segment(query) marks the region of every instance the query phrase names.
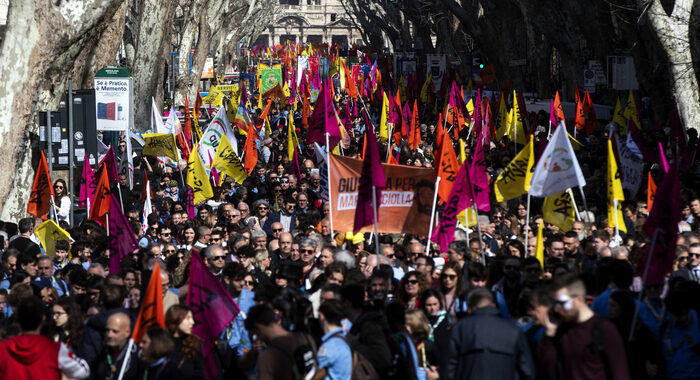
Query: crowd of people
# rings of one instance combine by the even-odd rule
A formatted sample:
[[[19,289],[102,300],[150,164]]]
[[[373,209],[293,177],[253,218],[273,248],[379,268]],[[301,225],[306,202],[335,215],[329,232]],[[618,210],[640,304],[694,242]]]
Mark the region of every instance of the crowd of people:
[[[0,378],[17,379],[66,377],[100,379],[204,379],[207,355],[213,357],[217,378],[298,379],[700,379],[700,331],[698,321],[700,293],[700,206],[697,166],[683,174],[682,211],[674,271],[661,282],[642,284],[643,258],[651,238],[641,231],[648,212],[644,187],[622,204],[627,233],[618,232],[607,223],[605,179],[607,133],[601,129],[580,140],[585,145],[576,153],[588,184],[584,189],[588,208],[579,203],[581,217],[567,232],[545,220],[543,262],[535,258],[537,224],[542,220],[542,201],[533,197],[528,220],[525,197],[497,203],[492,194],[491,212],[478,214],[476,227],[459,226],[446,252],[420,235],[358,233],[332,230],[329,205],[322,200],[322,180],[313,145],[305,145],[301,110],[275,103],[268,117],[273,131],[260,146],[259,162],[250,176],[239,184],[229,177],[214,186],[214,197],[196,205],[194,219],[188,213],[185,185],[178,171],[153,157],[135,154],[132,189],[123,173],[116,191],[140,248],[122,261],[119,273],[109,272],[110,243],[105,227],[87,218],[70,226],[68,215],[72,203],[64,180],[56,180],[57,222],[69,232],[74,242],[55,241],[55,254],[48,255],[33,231],[43,221],[33,217],[4,223],[0,232],[2,273],[0,291]],[[203,352],[187,299],[189,270],[193,255],[199,255],[242,310],[222,332],[211,353]],[[161,275],[165,326],[151,325],[126,364],[128,342],[141,305],[142,295],[156,264]],[[413,150],[404,142],[399,148],[399,165],[435,167],[437,117],[428,110],[421,114],[421,143]],[[507,138],[490,143],[486,159],[491,183],[517,153]],[[366,118],[355,117],[342,154],[355,157],[362,150]],[[295,117],[301,155],[298,168],[287,159],[287,121]],[[547,114],[529,116],[538,152],[547,143]],[[153,209],[143,210],[145,177],[151,182]],[[343,118],[353,100],[343,96],[335,103]],[[465,155],[471,161],[473,139],[464,129]],[[657,179],[663,176],[658,165],[646,165]],[[368,110],[375,121],[382,112],[373,106]],[[661,133],[656,136],[671,150],[670,140]],[[689,132],[688,145],[697,145],[697,135]],[[262,124],[259,108],[253,115],[253,123]],[[457,150],[460,142],[448,134]]]

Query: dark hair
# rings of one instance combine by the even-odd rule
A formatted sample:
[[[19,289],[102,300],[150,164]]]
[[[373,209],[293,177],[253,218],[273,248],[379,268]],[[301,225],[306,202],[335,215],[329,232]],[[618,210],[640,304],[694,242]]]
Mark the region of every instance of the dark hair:
[[[471,290],[467,297],[467,301],[468,309],[472,311],[475,310],[478,304],[484,301],[488,301],[493,304],[494,302],[492,292],[485,288],[479,287]]]
[[[29,217],[27,218],[23,218],[19,220],[18,226],[20,234],[26,233],[30,231],[32,228],[34,224],[34,219],[33,217]]]
[[[254,306],[249,309],[247,318],[245,320],[244,325],[247,330],[252,330],[255,328],[255,324],[260,324],[264,326],[267,326],[271,325],[277,321],[277,317],[275,313],[268,305],[264,304],[260,304]]]
[[[421,294],[419,303],[420,307],[426,314],[427,316],[427,312],[425,309],[425,304],[427,299],[431,297],[433,297],[437,298],[440,305],[440,310],[444,309],[444,304],[442,298],[440,294],[437,290],[430,288]]]
[[[150,344],[142,353],[145,360],[149,363],[154,363],[159,359],[167,356],[175,350],[175,344],[173,340],[163,328],[156,324],[153,325],[149,326],[146,332],[150,340]]]
[[[69,251],[70,249],[70,243],[66,240],[58,239],[60,240],[56,240],[55,245],[55,249],[58,250],[64,250]]]
[[[68,319],[66,324],[59,333],[62,341],[69,339],[76,346],[80,341],[82,334],[84,325],[83,314],[80,308],[73,298],[69,297],[61,297],[55,304],[55,306],[60,306],[66,312]]]
[[[35,330],[41,326],[45,313],[45,306],[41,299],[35,296],[31,296],[24,299],[19,303],[19,307],[17,309],[17,316],[16,320],[19,324],[22,331],[26,332],[27,331]]]
[[[324,317],[328,323],[334,325],[338,326],[341,324],[341,320],[346,316],[342,303],[338,300],[329,300],[321,303],[319,310],[319,314],[323,314]]]
[[[125,296],[125,289],[123,286],[110,284],[104,284],[101,289],[101,300],[105,309],[114,309],[119,308],[122,306]]]
[[[345,286],[341,290],[341,296],[343,300],[349,302],[352,307],[356,309],[361,309],[363,305],[364,301],[365,291],[364,287],[357,284],[350,284]]]

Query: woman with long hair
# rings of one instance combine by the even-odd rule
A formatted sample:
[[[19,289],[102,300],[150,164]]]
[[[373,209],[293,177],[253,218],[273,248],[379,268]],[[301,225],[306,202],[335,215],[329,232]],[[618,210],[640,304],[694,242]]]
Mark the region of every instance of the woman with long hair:
[[[83,328],[84,324],[82,311],[72,298],[66,297],[61,297],[51,308],[52,314],[53,340],[62,342],[75,351],[82,336]]]
[[[421,310],[415,309],[413,310],[408,310],[405,317],[407,330],[416,348],[418,359],[418,371],[424,373],[424,376],[418,376],[419,378],[434,379],[439,378],[437,365],[440,357],[435,343],[429,340],[430,330],[429,322],[425,314]]]
[[[402,278],[398,287],[397,294],[399,301],[405,306],[407,310],[412,310],[418,308],[419,304],[419,298],[422,293],[429,288],[429,282],[423,273],[416,271],[411,271]]]
[[[444,265],[440,275],[440,292],[445,309],[450,317],[455,320],[457,311],[460,301],[459,299],[462,292],[462,270],[457,261],[450,261]]]
[[[182,232],[181,244],[177,247],[180,249],[184,249],[188,250],[192,249],[198,237],[197,232],[193,224],[191,222],[186,224]]]
[[[175,351],[179,353],[182,359],[177,366],[183,378],[190,379],[204,379],[204,374],[203,359],[200,341],[198,337],[191,332],[194,325],[194,321],[191,308],[177,304],[170,307],[167,311],[165,317],[165,324],[167,330],[173,338],[175,343]]]
[[[68,191],[66,183],[63,179],[57,179],[54,184],[54,191],[55,197],[54,201],[56,205],[56,216],[59,222],[62,221],[69,223],[70,210],[71,206],[71,201],[68,195]]]
[[[183,378],[184,379],[188,378],[181,373],[178,367],[179,358],[176,354],[176,348],[173,340],[164,329],[155,324],[147,328],[139,345],[141,349],[140,354],[144,362],[139,379],[150,380],[166,379],[171,380]]]

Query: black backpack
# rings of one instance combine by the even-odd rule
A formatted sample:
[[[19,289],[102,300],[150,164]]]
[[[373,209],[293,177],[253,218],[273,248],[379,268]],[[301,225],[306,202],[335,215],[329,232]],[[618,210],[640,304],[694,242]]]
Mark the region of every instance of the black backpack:
[[[362,354],[352,349],[352,346],[347,341],[340,331],[330,337],[337,337],[342,339],[350,349],[352,353],[352,367],[351,380],[377,380],[380,378],[377,372],[369,360]]]
[[[294,335],[298,344],[297,348],[292,352],[289,348],[277,342],[273,341],[269,342],[268,345],[281,351],[292,364],[292,368],[295,379],[300,380],[307,378],[310,374],[313,375],[317,369],[317,365],[316,350],[311,340],[299,333],[295,332]]]

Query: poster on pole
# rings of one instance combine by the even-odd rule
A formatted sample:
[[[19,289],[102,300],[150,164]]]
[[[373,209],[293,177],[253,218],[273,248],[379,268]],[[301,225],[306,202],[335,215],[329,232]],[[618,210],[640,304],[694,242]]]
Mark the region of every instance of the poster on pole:
[[[111,66],[107,66],[98,71],[94,79],[95,98],[96,110],[96,129],[104,131],[129,131],[132,123],[133,97],[133,80],[129,71],[121,67]]]
[[[407,233],[422,236],[428,235],[436,175],[436,169],[419,168],[407,166],[382,164],[386,181],[386,187],[382,190],[380,204],[378,211],[378,233]],[[355,159],[331,154],[329,158],[330,170],[330,184],[331,212],[333,213],[334,229],[340,231],[352,231],[357,204],[359,183],[362,170],[362,161]],[[361,231],[373,231],[373,225],[364,227]]]
[[[428,71],[426,75],[432,75],[432,79],[434,86],[435,91],[439,92],[441,87],[443,78],[446,68],[446,59],[445,55],[427,55],[427,69]]]

